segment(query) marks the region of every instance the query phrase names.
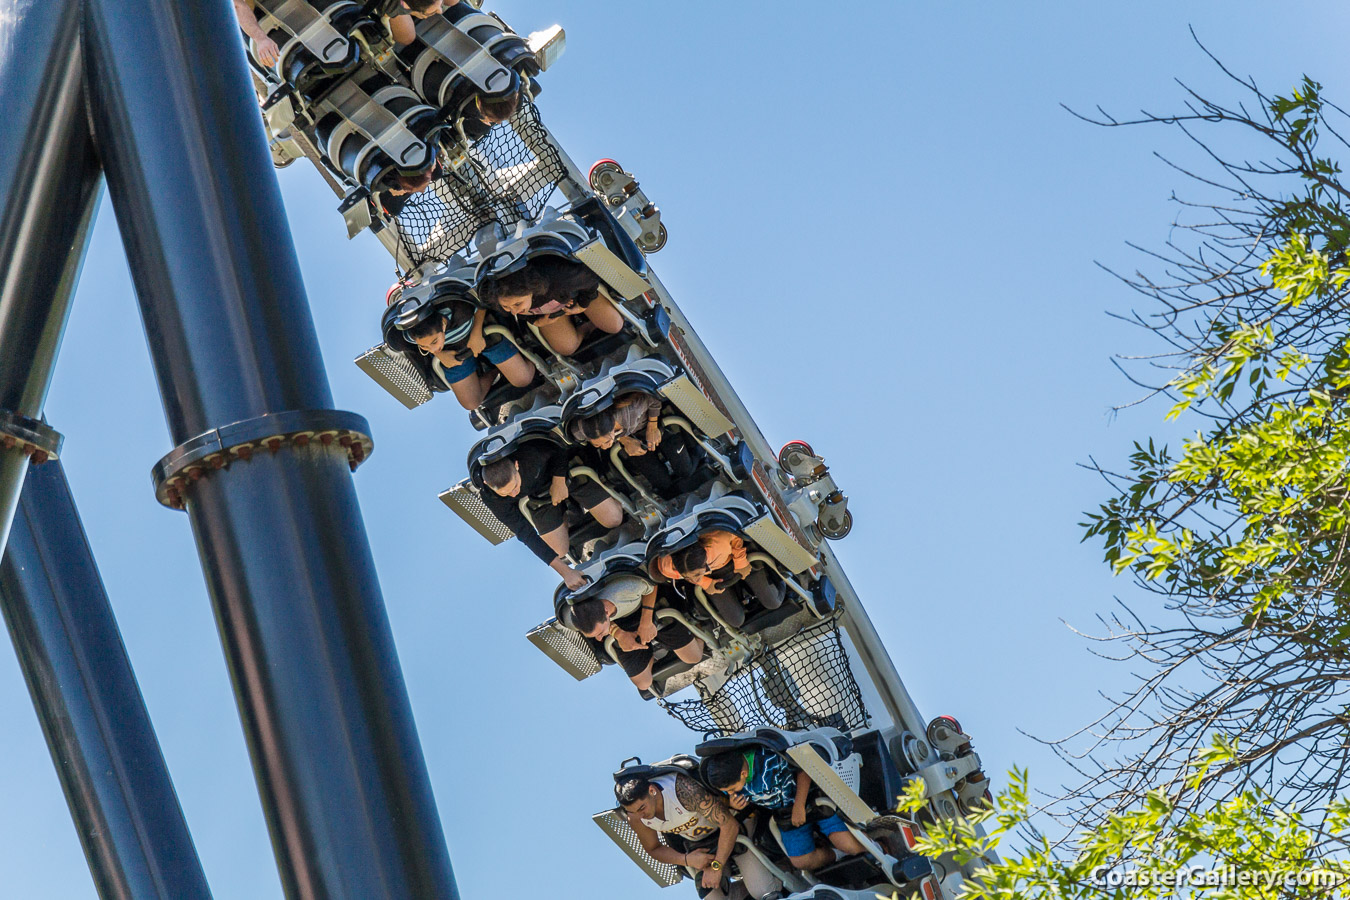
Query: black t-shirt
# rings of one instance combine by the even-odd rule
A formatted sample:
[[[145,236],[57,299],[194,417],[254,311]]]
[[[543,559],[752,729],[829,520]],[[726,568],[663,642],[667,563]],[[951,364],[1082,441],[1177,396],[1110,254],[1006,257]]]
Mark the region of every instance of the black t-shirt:
[[[549,441],[535,440],[525,443],[511,458],[518,464],[521,480],[520,494],[513,497],[500,496],[490,488],[484,488],[480,498],[502,523],[513,530],[520,541],[545,563],[551,563],[558,554],[545,543],[518,507],[520,497],[548,500],[553,477],[568,477],[568,450]]]

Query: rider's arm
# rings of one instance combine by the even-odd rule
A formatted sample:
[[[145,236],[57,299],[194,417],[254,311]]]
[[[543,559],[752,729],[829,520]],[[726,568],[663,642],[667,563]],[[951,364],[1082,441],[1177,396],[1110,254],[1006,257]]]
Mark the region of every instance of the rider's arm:
[[[256,41],[261,41],[267,39],[267,34],[261,27],[253,11],[255,0],[234,0],[233,4],[238,25],[249,37]]]
[[[740,831],[739,824],[722,798],[712,793],[690,777],[679,775],[676,780],[675,788],[677,797],[685,808],[696,811],[718,827],[719,831],[717,850],[715,857],[720,866],[725,866],[734,851],[737,837]]]
[[[646,825],[635,814],[629,813],[627,819],[647,853],[659,862],[680,866],[684,865],[687,854],[679,852],[661,842],[657,832]]]

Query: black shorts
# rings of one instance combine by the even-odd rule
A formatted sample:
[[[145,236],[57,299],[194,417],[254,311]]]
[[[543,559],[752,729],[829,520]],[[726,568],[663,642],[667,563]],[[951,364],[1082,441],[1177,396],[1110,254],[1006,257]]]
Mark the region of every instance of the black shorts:
[[[532,497],[528,503],[529,513],[537,532],[541,535],[554,531],[564,523],[566,503],[555,505],[547,497],[537,500]],[[568,484],[569,497],[585,510],[589,510],[612,498],[610,494],[592,480],[588,478]]]
[[[615,645],[615,654],[626,675],[631,678],[643,672],[651,662],[653,657],[653,647],[658,645],[674,652],[688,644],[696,638],[685,626],[674,620],[658,620],[659,630],[651,646],[631,652],[625,652]],[[621,623],[616,623],[622,630],[635,631],[637,626],[637,617],[629,616]]]

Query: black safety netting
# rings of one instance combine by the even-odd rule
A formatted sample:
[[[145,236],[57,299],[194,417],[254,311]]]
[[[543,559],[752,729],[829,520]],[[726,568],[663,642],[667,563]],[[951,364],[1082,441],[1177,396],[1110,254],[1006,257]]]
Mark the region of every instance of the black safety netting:
[[[526,99],[510,121],[496,125],[469,147],[470,164],[435,181],[424,192],[410,195],[396,217],[400,243],[413,268],[429,261],[444,261],[467,246],[477,231],[493,221],[509,225],[537,218],[566,172],[560,154],[550,140],[534,105]]]
[[[668,713],[696,732],[732,734],[764,725],[797,731],[826,726],[847,730],[867,726],[869,717],[836,622],[826,621],[805,630],[759,655],[715,690],[709,690],[704,683],[698,683],[701,698],[681,701],[658,700]]]

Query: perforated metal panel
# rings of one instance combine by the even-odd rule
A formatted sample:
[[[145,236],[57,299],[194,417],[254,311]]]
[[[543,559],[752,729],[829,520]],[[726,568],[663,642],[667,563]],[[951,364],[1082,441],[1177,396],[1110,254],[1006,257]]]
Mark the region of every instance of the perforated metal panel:
[[[817,558],[806,550],[774,522],[771,516],[766,515],[747,526],[745,530],[747,536],[786,567],[792,574],[798,574],[817,564]]]
[[[624,817],[612,809],[592,816],[593,821],[660,887],[669,887],[684,878],[681,870],[674,866],[660,862],[651,857],[642,846],[635,832]]]
[[[528,639],[576,680],[583,680],[601,671],[602,666],[591,644],[576,632],[561,625],[553,618],[527,633]]]
[[[840,762],[838,769],[827,764],[809,745],[802,744],[788,748],[787,754],[836,805],[847,818],[858,824],[867,824],[877,815],[857,794],[858,770],[855,757]]]
[[[721,436],[732,428],[733,423],[723,415],[711,401],[698,389],[688,377],[683,375],[663,385],[660,389],[661,394],[671,401],[700,431],[711,437]]]
[[[433,395],[417,368],[402,355],[391,350],[383,343],[365,352],[353,361],[358,367],[407,408],[412,409],[429,401]]]
[[[640,296],[650,289],[650,285],[640,277],[615,254],[598,238],[576,250],[575,256],[609,285],[620,293],[623,299],[628,300]]]
[[[497,545],[514,537],[514,531],[501,522],[496,516],[483,502],[476,489],[469,480],[465,479],[453,487],[442,492],[439,497],[446,505],[492,544]]]

